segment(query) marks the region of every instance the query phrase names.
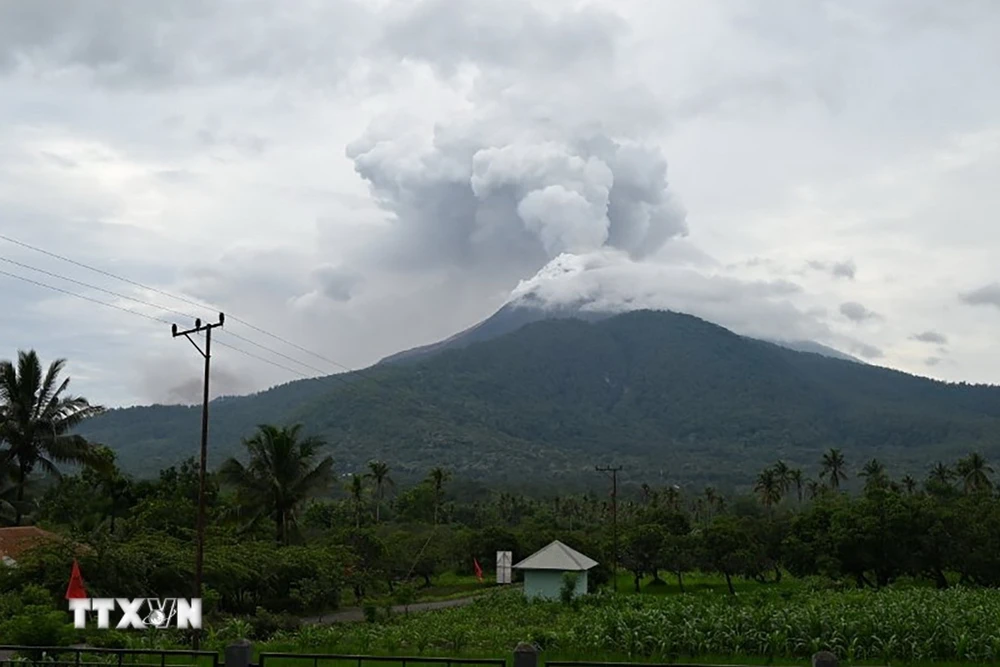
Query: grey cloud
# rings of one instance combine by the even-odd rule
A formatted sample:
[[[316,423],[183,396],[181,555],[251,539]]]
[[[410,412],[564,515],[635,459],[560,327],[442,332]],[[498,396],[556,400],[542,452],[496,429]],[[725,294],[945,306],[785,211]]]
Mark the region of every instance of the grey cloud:
[[[830,262],[815,260],[808,261],[808,266],[814,270],[826,272],[837,278],[845,278],[851,280],[855,279],[857,267],[853,260],[849,259],[847,260]]]
[[[929,330],[913,335],[912,339],[917,341],[935,344],[946,344],[948,341],[947,336],[938,332]]]
[[[361,276],[354,272],[338,266],[331,266],[327,265],[314,270],[314,275],[320,286],[321,293],[332,301],[345,302],[350,300],[362,281]]]
[[[851,346],[852,351],[868,359],[884,358],[884,352],[878,347],[858,341],[854,341]]]
[[[69,158],[47,151],[43,151],[42,155],[51,162],[63,168],[69,169],[76,168],[79,164],[77,162]]]
[[[362,4],[351,0],[313,5],[313,12],[279,12],[279,5],[261,0],[203,3],[196,0],[175,0],[169,3],[96,0],[83,4],[70,0],[48,0],[44,2],[0,2],[0,70],[22,68],[34,71],[80,69],[94,74],[99,81],[112,85],[146,88],[159,85],[189,85],[233,77],[279,77],[290,73],[322,75],[330,82],[343,74],[362,43],[370,40],[371,14]],[[337,26],[337,39],[330,39],[329,26]]]
[[[880,319],[879,315],[857,302],[845,302],[840,305],[839,310],[842,315],[852,321],[857,322],[861,322],[874,319]]]
[[[960,300],[970,305],[989,305],[1000,308],[1000,283],[995,282],[971,291],[963,293],[959,295]]]
[[[942,360],[938,357],[929,357],[924,360],[925,365],[932,367],[938,365]]]
[[[591,6],[555,17],[522,0],[503,2],[452,2],[448,0],[423,0],[408,13],[390,23],[383,37],[385,49],[402,57],[417,58],[430,63],[447,76],[454,74],[459,66],[468,62],[496,67],[518,69],[520,75],[564,69],[568,66],[607,60],[614,51],[616,36],[628,28],[619,16]]]

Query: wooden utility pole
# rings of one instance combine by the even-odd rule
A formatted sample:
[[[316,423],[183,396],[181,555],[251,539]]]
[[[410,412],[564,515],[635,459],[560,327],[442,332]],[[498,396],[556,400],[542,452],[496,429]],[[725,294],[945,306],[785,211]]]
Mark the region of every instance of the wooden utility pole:
[[[613,580],[614,592],[618,591],[617,581],[618,561],[618,542],[617,519],[617,473],[622,470],[622,466],[614,467],[607,467],[595,466],[595,471],[609,473],[612,480],[612,493],[611,491],[612,505],[613,541]]]
[[[209,391],[212,330],[224,325],[224,314],[220,313],[217,323],[202,323],[200,319],[196,319],[194,328],[179,332],[176,324],[172,325],[172,337],[185,336],[203,357],[205,362],[204,374],[200,453],[199,483],[196,538],[195,588],[194,597],[200,599],[202,595],[203,563],[204,559],[205,505],[208,428]],[[205,350],[201,349],[190,334],[200,333],[205,332]],[[193,649],[199,650],[201,630],[194,630]]]

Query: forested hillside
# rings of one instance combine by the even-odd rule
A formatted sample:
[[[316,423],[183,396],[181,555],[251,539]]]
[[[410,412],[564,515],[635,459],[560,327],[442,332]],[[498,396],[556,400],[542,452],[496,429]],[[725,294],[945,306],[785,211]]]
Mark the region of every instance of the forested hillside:
[[[211,452],[214,463],[239,451],[239,440],[261,422],[302,422],[308,432],[325,436],[341,472],[354,470],[375,457],[389,461],[402,473],[422,474],[430,465],[448,465],[463,477],[513,482],[545,477],[593,475],[594,464],[614,461],[652,481],[742,484],[767,462],[780,458],[799,465],[813,464],[831,446],[841,448],[854,461],[876,456],[890,463],[892,472],[921,474],[938,459],[953,459],[975,448],[990,457],[1000,454],[1000,388],[946,384],[885,369],[795,351],[745,338],[688,315],[643,310],[592,323],[575,320],[534,322],[513,333],[410,364],[378,366],[359,373],[294,383],[249,397],[223,399],[212,404]],[[197,453],[199,408],[157,406],[113,411],[86,423],[82,433],[117,450],[124,469],[149,474]]]

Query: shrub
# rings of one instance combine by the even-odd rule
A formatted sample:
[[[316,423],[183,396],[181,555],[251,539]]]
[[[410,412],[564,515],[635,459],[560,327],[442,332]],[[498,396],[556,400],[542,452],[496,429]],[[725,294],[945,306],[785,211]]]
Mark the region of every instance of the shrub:
[[[565,572],[562,577],[562,585],[560,591],[560,598],[564,604],[571,604],[575,596],[578,579],[578,574],[574,572]]]

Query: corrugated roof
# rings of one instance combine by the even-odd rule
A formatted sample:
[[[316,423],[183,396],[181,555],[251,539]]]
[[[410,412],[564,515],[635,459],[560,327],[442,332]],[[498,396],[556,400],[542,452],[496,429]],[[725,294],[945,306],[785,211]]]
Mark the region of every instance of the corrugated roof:
[[[540,570],[585,571],[599,565],[596,561],[580,553],[557,540],[513,566],[515,569]]]
[[[61,539],[58,535],[34,526],[12,527],[0,528],[0,555],[15,560],[26,551],[48,541],[57,541]]]

